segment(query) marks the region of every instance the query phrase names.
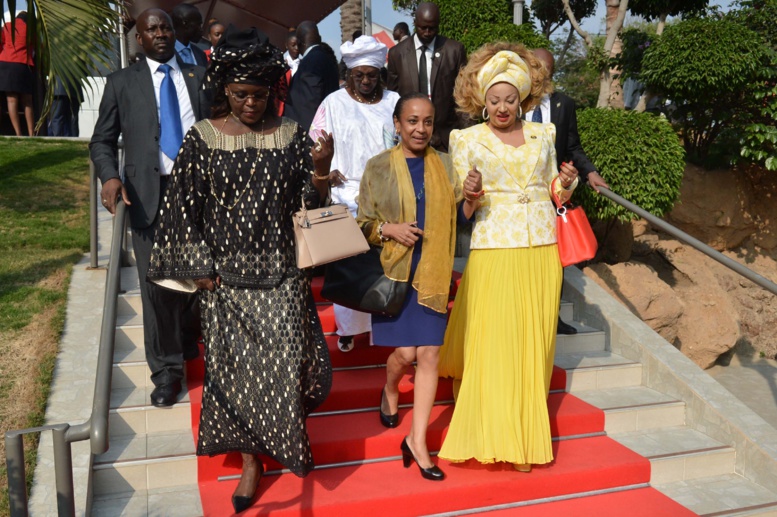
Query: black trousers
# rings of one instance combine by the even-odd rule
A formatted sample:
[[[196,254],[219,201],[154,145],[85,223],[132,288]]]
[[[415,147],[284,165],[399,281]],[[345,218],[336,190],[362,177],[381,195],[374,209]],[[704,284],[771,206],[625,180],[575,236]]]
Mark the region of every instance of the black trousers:
[[[152,373],[151,379],[155,386],[169,384],[182,379],[184,371],[184,360],[197,357],[198,351],[197,342],[201,333],[198,293],[184,293],[167,289],[147,280],[154,234],[159,222],[158,215],[151,226],[142,229],[132,228],[132,239],[139,278],[143,315],[145,352],[147,363]],[[161,181],[162,193],[166,184],[166,178]]]

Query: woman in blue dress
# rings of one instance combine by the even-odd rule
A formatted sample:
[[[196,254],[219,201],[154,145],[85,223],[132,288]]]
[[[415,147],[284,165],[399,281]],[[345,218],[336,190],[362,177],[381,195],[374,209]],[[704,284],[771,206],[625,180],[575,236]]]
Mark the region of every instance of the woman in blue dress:
[[[425,479],[440,481],[445,474],[432,462],[426,442],[426,432],[437,388],[438,372],[438,351],[443,342],[447,319],[448,296],[453,265],[457,204],[463,197],[468,200],[461,207],[463,217],[469,218],[474,212],[476,198],[481,187],[478,178],[466,181],[473,189],[463,191],[447,154],[438,152],[428,146],[433,130],[434,107],[425,94],[408,94],[396,103],[393,120],[401,141],[398,145],[374,157],[367,163],[360,187],[358,222],[369,242],[382,247],[381,260],[386,275],[393,280],[410,282],[412,286],[400,314],[395,317],[372,316],[374,345],[396,347],[387,360],[387,382],[381,394],[380,421],[385,427],[397,427],[399,383],[407,368],[415,361],[414,407],[410,434],[402,442],[401,447],[405,468],[415,461]]]

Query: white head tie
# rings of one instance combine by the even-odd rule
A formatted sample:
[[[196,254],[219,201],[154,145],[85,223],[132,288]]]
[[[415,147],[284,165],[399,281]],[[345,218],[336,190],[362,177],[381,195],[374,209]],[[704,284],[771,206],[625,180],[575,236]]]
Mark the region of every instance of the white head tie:
[[[347,68],[351,69],[358,66],[370,66],[376,68],[381,68],[386,64],[387,47],[371,36],[362,35],[353,42],[346,41],[340,48],[343,59]]]

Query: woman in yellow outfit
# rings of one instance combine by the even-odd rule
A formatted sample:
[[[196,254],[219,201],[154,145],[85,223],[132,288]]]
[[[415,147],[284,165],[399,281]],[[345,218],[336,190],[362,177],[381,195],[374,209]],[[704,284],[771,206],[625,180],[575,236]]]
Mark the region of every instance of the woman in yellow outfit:
[[[520,120],[523,112],[540,103],[541,96],[551,90],[549,77],[532,53],[519,44],[499,43],[486,45],[474,53],[458,77],[454,93],[459,109],[475,118],[482,116],[484,123],[451,133],[450,146],[454,167],[466,187],[480,172],[484,191],[474,218],[470,255],[440,353],[440,375],[461,380],[451,424],[439,456],[455,463],[474,458],[481,463],[508,462],[520,471],[530,471],[532,464],[546,464],[553,460],[547,400],[553,363],[562,272],[556,242],[556,215],[550,196],[552,187],[565,202],[577,184],[577,171],[570,163],[557,168],[554,146],[555,126]]]

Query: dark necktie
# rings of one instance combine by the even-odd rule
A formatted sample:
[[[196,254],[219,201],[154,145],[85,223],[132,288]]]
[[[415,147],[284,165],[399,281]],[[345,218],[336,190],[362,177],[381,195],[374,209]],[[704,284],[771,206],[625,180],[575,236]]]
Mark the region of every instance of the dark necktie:
[[[537,105],[533,111],[532,120],[532,122],[537,122],[542,123],[543,119],[541,110],[541,106]]]
[[[427,64],[426,53],[427,47],[422,45],[421,50],[421,55],[419,61],[419,92],[427,95],[429,94],[428,81]]]
[[[160,89],[160,147],[164,154],[171,159],[175,159],[182,144],[183,135],[179,104],[175,84],[170,74],[172,67],[167,64],[162,64],[157,69],[165,74]]]
[[[180,50],[179,54],[181,58],[185,63],[190,64],[196,65],[197,64],[192,51],[190,47],[185,47]]]
[[[534,110],[531,115],[531,121],[534,122],[542,122],[542,110],[538,105]]]

